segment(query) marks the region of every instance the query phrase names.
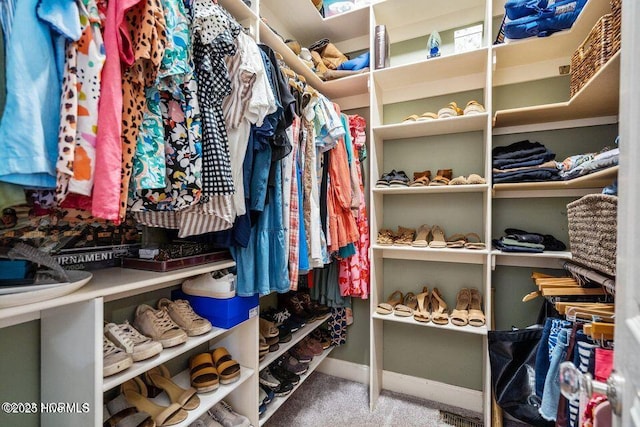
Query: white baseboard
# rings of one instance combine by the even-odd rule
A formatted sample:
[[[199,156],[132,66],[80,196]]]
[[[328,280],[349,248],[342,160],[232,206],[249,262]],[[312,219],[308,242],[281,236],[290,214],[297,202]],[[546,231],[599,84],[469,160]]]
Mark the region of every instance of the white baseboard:
[[[383,371],[382,384],[383,389],[437,402],[477,412],[483,414],[483,392],[417,377],[389,371]],[[328,357],[316,368],[319,372],[365,384],[369,383],[369,366]]]

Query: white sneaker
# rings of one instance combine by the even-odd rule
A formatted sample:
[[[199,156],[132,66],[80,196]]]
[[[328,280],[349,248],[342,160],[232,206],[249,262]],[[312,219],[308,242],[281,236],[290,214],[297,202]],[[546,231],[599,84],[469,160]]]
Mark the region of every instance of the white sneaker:
[[[209,410],[210,415],[224,427],[249,427],[251,424],[248,418],[235,412],[231,407],[231,406],[224,401],[220,401]]]
[[[133,360],[131,356],[111,342],[107,337],[103,335],[103,377],[111,376],[128,368],[133,364]]]
[[[189,425],[189,427],[223,427],[220,423],[213,418],[211,416],[209,413],[205,413]]]
[[[236,276],[232,274],[228,274],[218,279],[212,277],[211,273],[205,273],[194,278],[188,279],[183,283],[182,288],[183,292],[189,295],[222,299],[226,299],[233,298],[236,294]]]
[[[200,316],[194,312],[189,302],[181,299],[174,301],[172,301],[166,298],[161,298],[158,302],[158,309],[166,311],[174,322],[187,333],[188,336],[196,336],[204,334],[208,332],[212,329],[212,325],[210,321]]]
[[[126,321],[123,324],[107,323],[104,328],[105,335],[117,346],[123,349],[132,356],[134,362],[144,360],[152,357],[160,353],[163,348],[162,344],[148,337],[143,335]]]
[[[166,310],[157,310],[146,304],[142,304],[137,307],[134,323],[135,328],[144,334],[161,343],[164,348],[172,347],[186,342],[188,338],[187,334],[172,320],[169,314]]]

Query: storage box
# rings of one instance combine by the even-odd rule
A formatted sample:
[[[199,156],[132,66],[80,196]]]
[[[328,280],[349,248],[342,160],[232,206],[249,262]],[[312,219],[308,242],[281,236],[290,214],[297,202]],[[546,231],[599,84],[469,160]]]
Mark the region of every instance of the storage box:
[[[259,294],[248,297],[237,296],[227,299],[220,299],[188,295],[180,290],[174,290],[171,295],[173,300],[180,299],[184,299],[188,301],[196,313],[210,321],[214,326],[226,329],[228,329],[250,318],[257,316],[259,311]]]
[[[120,267],[122,258],[127,257],[137,256],[137,252],[140,248],[140,244],[126,244],[124,245],[102,246],[87,248],[81,248],[65,249],[51,255],[63,268],[71,270],[94,270],[112,267]]]
[[[477,25],[454,31],[454,49],[455,53],[460,53],[480,49],[482,45],[483,24]]]

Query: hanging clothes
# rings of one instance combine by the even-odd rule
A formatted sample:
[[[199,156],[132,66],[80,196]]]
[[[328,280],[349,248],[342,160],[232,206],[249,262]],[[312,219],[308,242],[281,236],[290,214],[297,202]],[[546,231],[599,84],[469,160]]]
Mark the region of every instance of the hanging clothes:
[[[4,158],[0,165],[0,181],[31,187],[56,188],[56,164],[62,76],[57,64],[60,56],[64,59],[64,50],[57,52],[54,48],[54,39],[59,35],[69,40],[78,40],[81,35],[77,4],[72,0],[53,0],[46,2],[35,0],[9,1],[4,10],[14,12],[12,19],[6,14],[0,15],[5,36],[6,64],[6,103],[0,125],[0,144]]]

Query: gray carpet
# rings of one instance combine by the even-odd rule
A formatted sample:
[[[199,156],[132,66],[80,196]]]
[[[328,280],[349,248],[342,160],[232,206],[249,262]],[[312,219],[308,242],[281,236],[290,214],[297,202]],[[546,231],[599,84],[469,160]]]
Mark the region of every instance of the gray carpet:
[[[439,409],[474,418],[481,418],[481,414],[471,412],[437,403],[383,390],[374,411],[369,411],[368,389],[366,385],[331,376],[314,371],[268,421],[265,427],[315,427],[338,426],[378,427],[383,426],[415,426],[425,427],[450,425],[439,420]]]

